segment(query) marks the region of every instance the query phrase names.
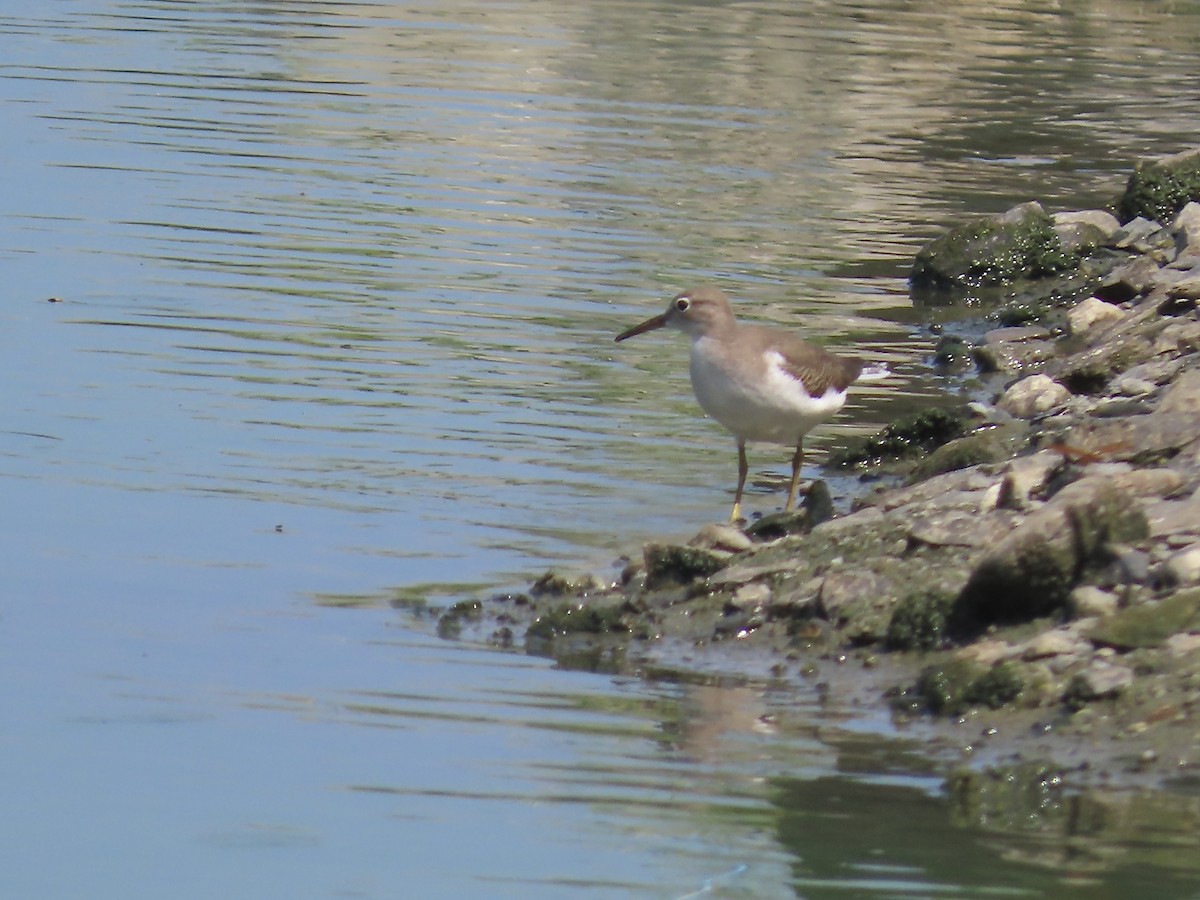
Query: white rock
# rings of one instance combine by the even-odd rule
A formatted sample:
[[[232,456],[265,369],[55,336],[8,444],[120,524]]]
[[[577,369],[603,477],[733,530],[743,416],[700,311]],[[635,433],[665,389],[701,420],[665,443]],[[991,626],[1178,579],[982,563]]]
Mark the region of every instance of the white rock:
[[[1021,657],[1026,660],[1033,660],[1069,654],[1081,654],[1092,651],[1091,644],[1070,629],[1059,628],[1038,635],[1028,641],[1021,650]]]
[[[1125,317],[1126,313],[1119,307],[1101,300],[1095,297],[1089,297],[1081,302],[1069,311],[1068,317],[1071,333],[1075,335],[1082,335],[1099,327],[1108,325]]]
[[[770,599],[771,593],[769,586],[761,582],[754,582],[740,586],[734,593],[732,601],[737,607],[756,607],[766,603]]]
[[[1072,590],[1068,602],[1068,607],[1075,618],[1084,618],[1110,615],[1118,609],[1118,598],[1112,593],[1093,586],[1081,586]]]
[[[1007,389],[997,403],[1000,408],[1019,418],[1029,418],[1057,407],[1068,401],[1072,395],[1069,390],[1046,375],[1036,374],[1019,380]]]
[[[1167,580],[1172,584],[1179,585],[1189,585],[1200,582],[1200,544],[1196,544],[1172,554],[1164,563],[1163,570]]]

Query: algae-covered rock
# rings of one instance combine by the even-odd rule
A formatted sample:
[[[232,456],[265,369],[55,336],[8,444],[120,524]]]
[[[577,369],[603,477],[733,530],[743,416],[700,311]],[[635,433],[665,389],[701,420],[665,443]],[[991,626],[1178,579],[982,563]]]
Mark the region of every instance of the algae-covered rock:
[[[818,525],[833,518],[834,512],[833,500],[827,483],[821,478],[811,483],[804,493],[803,501],[799,509],[794,511],[780,511],[763,516],[746,527],[745,533],[758,541],[770,541],[792,534],[801,534],[809,532]]]
[[[928,452],[963,434],[966,427],[966,418],[961,412],[936,407],[899,419],[888,425],[872,437],[830,453],[828,464],[832,467],[846,467],[889,459],[899,459]]]
[[[889,649],[929,651],[942,646],[946,636],[947,619],[955,599],[953,595],[937,591],[925,590],[908,595],[897,603],[888,625],[885,642]]]
[[[910,276],[910,284],[914,297],[928,300],[943,292],[1000,284],[1019,278],[1033,278],[1068,271],[1076,267],[1078,257],[1064,250],[1053,221],[1035,201],[1015,207],[1002,215],[977,217],[953,228],[924,246],[917,254]]]
[[[1071,591],[1088,568],[1104,562],[1109,543],[1136,541],[1148,535],[1147,518],[1130,494],[1117,488],[1103,477],[1089,477],[1066,487],[1045,507],[1032,514],[977,563],[951,614],[952,630],[958,635],[970,634],[992,623],[1018,623],[1064,610]]]
[[[1025,687],[1026,681],[1017,663],[1009,660],[1002,660],[990,666],[984,666],[970,657],[956,657],[925,667],[918,676],[915,690],[925,708],[936,715],[958,715],[973,707],[986,707],[997,709],[1019,698]]]
[[[1089,637],[1095,643],[1123,650],[1161,646],[1174,634],[1200,629],[1200,589],[1190,589],[1170,596],[1160,601],[1146,603],[1123,610],[1105,619],[1089,632]]]
[[[483,604],[477,600],[466,600],[456,603],[439,618],[437,625],[437,634],[444,639],[456,639],[461,635],[464,623],[479,621],[483,616]]]
[[[1162,223],[1168,223],[1189,201],[1200,200],[1200,150],[1194,149],[1160,159],[1139,161],[1129,179],[1124,193],[1118,205],[1118,214],[1122,222],[1128,222],[1140,216]]]
[[[533,583],[529,590],[530,594],[536,597],[552,597],[585,596],[589,593],[604,589],[604,584],[593,575],[569,575],[551,570],[546,572]]]
[[[922,459],[915,468],[910,478],[910,483],[922,481],[936,475],[959,470],[986,463],[998,462],[1009,458],[1018,444],[1025,440],[1024,428],[1020,426],[985,429],[953,440],[937,448]]]
[[[531,623],[526,634],[527,639],[547,639],[574,633],[596,634],[627,633],[629,628],[622,618],[623,610],[619,604],[597,605],[574,603],[564,603],[545,612]]]
[[[699,578],[706,578],[728,565],[731,553],[696,546],[650,543],[643,548],[647,581],[647,587],[651,589],[670,584],[687,584]]]

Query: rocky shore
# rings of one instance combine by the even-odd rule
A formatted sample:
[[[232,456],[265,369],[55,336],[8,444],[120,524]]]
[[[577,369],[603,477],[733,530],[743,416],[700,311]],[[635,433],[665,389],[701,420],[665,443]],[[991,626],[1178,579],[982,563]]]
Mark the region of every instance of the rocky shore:
[[[987,374],[996,396],[961,413],[937,410],[893,426],[830,463],[864,473],[885,465],[905,482],[859,496],[850,512],[834,517],[822,481],[813,485],[801,512],[766,516],[745,529],[708,524],[687,544],[648,544],[616,583],[548,572],[525,592],[460,603],[440,617],[439,632],[514,646],[590,668],[633,671],[659,668],[802,682],[888,708],[900,719],[918,722],[951,763],[965,759],[991,769],[1037,762],[1080,783],[1099,781],[1142,784],[1200,780],[1200,271],[1200,161],[1200,151],[1139,165],[1111,209],[1048,214],[1035,202],[965,223],[923,248],[912,269],[913,302],[934,311],[956,303],[988,326],[975,341],[944,334],[934,363],[950,374],[967,368]]]

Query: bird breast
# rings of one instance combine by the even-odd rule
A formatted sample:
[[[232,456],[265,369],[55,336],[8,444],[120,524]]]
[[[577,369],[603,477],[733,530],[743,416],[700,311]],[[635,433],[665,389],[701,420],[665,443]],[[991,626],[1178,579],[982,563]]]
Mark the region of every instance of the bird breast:
[[[774,350],[758,351],[736,358],[717,342],[703,336],[691,342],[690,372],[694,393],[705,412],[742,440],[766,442],[795,446],[812,428],[834,415],[845,403],[847,391],[829,387],[820,397],[809,396],[801,381],[786,372],[783,355]]]

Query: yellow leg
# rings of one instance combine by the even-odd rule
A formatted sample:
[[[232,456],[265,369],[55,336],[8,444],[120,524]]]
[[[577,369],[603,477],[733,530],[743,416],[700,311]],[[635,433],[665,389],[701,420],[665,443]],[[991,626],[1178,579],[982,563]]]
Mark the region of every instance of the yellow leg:
[[[798,443],[792,461],[792,471],[788,496],[785,507],[785,512],[790,512],[794,507],[798,491],[800,476],[804,453],[803,452],[803,443],[802,439]]]
[[[748,472],[748,465],[745,452],[745,442],[739,439],[738,444],[738,479],[734,503],[730,519],[731,522],[736,522],[741,519],[740,505]]]

